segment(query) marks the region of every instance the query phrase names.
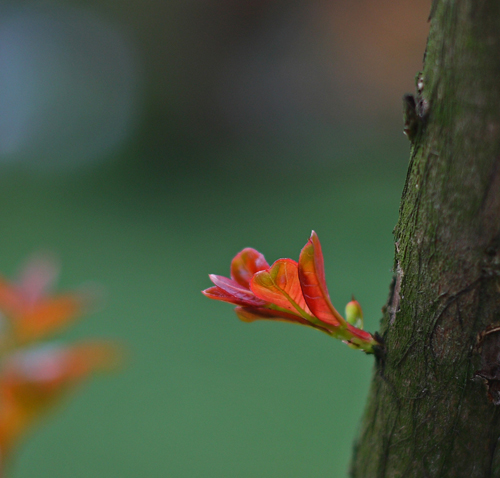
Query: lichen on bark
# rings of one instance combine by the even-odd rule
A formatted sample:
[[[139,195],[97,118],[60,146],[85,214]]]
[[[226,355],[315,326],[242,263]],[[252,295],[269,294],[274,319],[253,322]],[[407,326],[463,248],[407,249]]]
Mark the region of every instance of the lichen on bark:
[[[385,477],[500,477],[500,408],[489,401],[484,381],[474,376],[481,367],[481,353],[477,346],[478,334],[489,326],[500,323],[500,2],[492,0],[436,0],[433,6],[430,31],[424,63],[422,96],[428,109],[413,146],[395,234],[395,280],[380,326],[386,349],[385,358],[376,363],[370,394],[352,459],[351,476],[356,478]]]

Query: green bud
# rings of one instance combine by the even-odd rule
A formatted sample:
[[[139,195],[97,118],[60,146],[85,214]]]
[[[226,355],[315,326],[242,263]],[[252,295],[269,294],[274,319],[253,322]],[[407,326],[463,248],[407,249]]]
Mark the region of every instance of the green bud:
[[[360,304],[353,297],[351,301],[346,305],[345,309],[345,313],[347,322],[356,327],[363,330],[363,313]]]

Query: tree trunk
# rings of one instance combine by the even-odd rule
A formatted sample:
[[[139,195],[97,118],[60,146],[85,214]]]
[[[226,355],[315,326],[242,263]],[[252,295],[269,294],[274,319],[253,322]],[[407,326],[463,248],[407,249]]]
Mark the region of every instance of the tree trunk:
[[[432,9],[430,31],[423,73],[419,81],[412,150],[408,174],[403,193],[399,220],[395,230],[395,276],[381,326],[381,333],[385,341],[385,356],[377,360],[370,394],[351,465],[351,476],[356,478],[387,477],[500,477],[500,326],[500,276],[500,0],[435,0]]]

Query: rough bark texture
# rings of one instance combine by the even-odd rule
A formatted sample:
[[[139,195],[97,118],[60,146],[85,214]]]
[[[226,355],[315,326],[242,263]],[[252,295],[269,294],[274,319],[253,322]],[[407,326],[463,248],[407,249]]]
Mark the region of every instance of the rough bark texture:
[[[376,364],[370,395],[353,456],[351,476],[358,478],[385,477],[500,477],[500,407],[488,399],[487,384],[493,401],[498,401],[500,370],[500,333],[493,330],[483,338],[483,347],[477,347],[478,335],[488,327],[500,324],[500,2],[496,0],[434,0],[430,31],[423,73],[423,85],[418,112],[423,119],[415,138],[395,236],[395,279],[382,321],[381,332],[385,340],[386,356]]]

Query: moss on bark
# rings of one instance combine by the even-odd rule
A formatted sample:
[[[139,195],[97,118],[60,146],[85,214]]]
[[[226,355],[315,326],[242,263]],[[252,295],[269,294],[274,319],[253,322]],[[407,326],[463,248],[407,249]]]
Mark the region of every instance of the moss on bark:
[[[500,408],[488,400],[484,381],[473,376],[487,362],[493,375],[497,360],[500,375],[500,333],[491,334],[491,339],[498,347],[498,356],[482,357],[476,345],[478,334],[492,324],[500,324],[500,2],[492,0],[435,0],[423,72],[423,123],[413,145],[407,180],[404,188],[398,224],[395,229],[395,282],[380,328],[386,344],[386,358],[376,364],[370,395],[352,461],[351,476],[358,478],[383,477],[500,477]]]

